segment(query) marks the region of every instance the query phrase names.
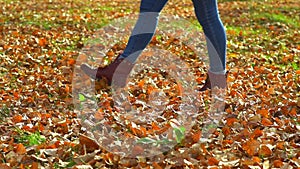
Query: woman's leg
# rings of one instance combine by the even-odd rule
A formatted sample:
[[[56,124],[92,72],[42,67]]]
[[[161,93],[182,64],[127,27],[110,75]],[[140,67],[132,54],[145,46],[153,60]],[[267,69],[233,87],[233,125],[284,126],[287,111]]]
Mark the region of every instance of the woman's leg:
[[[111,64],[105,67],[92,68],[86,64],[82,64],[81,67],[82,70],[93,79],[102,79],[104,76],[107,80],[108,84],[112,84],[113,80],[115,85],[122,87],[126,85],[126,81],[127,77],[134,65],[134,63],[142,51],[144,50],[151,40],[155,32],[158,21],[159,14],[162,9],[168,0],[141,0],[140,11],[139,17],[135,26],[132,32],[126,47],[122,54],[117,57]]]
[[[207,45],[210,63],[210,66],[209,71],[214,73],[217,74],[225,74],[226,70],[226,33],[224,29],[224,27],[220,19],[218,12],[217,0],[192,0],[193,2],[196,16],[202,27],[206,36]]]
[[[121,58],[125,58],[132,63],[134,63],[139,55],[144,50],[151,40],[155,32],[157,25],[159,17],[160,11],[161,11],[168,0],[141,0],[139,17],[132,32],[126,47],[121,56]]]

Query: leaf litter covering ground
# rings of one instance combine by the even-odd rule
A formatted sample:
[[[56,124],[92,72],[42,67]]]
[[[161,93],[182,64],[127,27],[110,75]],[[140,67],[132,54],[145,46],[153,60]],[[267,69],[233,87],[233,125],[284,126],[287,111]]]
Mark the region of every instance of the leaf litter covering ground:
[[[0,168],[131,168],[277,168],[300,168],[299,109],[300,105],[299,94],[300,83],[299,38],[299,4],[296,0],[276,1],[220,1],[219,6],[222,19],[227,29],[228,41],[228,54],[229,84],[226,99],[226,114],[220,126],[214,130],[207,142],[197,142],[201,136],[202,119],[208,118],[205,107],[199,110],[199,123],[169,152],[150,158],[122,158],[104,150],[101,146],[91,139],[86,137],[72,105],[72,75],[76,59],[84,44],[95,31],[109,21],[137,11],[138,2],[122,1],[63,1],[12,1],[1,1],[0,36],[1,76],[0,80],[1,110]],[[158,39],[154,38],[151,45],[157,45],[176,53],[192,66],[200,87],[203,83],[205,71],[200,61],[175,39],[163,36]],[[170,95],[174,94],[174,105],[179,104],[180,86],[164,76],[164,71],[150,70],[134,80],[134,89],[149,88],[142,79],[156,76],[161,88],[168,87]],[[95,115],[97,119],[108,118],[117,111],[111,105],[112,99],[111,94],[104,82],[100,80],[97,90],[101,106]],[[179,15],[196,23],[190,1],[170,1],[163,12]],[[131,135],[144,136],[154,131],[159,131],[164,127],[159,123],[155,122],[133,129],[131,125]],[[121,44],[112,49],[112,53],[107,53],[107,62],[111,61],[125,47]],[[134,98],[148,100],[147,90],[133,90]],[[137,147],[133,151],[138,154],[144,150]],[[206,91],[202,96],[208,98]]]

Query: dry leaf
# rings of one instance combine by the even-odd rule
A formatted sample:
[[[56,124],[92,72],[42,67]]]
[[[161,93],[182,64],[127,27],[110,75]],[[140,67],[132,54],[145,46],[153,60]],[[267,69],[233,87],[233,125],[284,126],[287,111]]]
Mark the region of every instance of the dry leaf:
[[[100,147],[98,143],[93,139],[84,135],[80,135],[79,137],[79,141],[81,145],[85,145],[88,152],[92,152],[99,149]]]
[[[26,149],[24,145],[21,143],[20,143],[16,145],[15,152],[19,154],[21,154],[21,155],[26,153]]]

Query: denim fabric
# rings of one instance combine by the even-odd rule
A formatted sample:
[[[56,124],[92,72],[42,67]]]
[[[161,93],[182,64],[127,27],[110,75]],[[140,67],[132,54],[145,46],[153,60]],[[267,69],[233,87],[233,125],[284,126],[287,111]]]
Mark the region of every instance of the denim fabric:
[[[195,13],[198,20],[202,27],[206,37],[208,51],[210,63],[210,72],[221,72],[225,73],[226,65],[226,34],[222,23],[219,16],[217,4],[217,0],[192,0],[194,7]],[[139,17],[130,37],[127,45],[121,57],[128,57],[128,61],[134,62],[143,50],[144,50],[151,40],[154,34],[159,18],[159,14],[167,2],[169,0],[141,0]]]

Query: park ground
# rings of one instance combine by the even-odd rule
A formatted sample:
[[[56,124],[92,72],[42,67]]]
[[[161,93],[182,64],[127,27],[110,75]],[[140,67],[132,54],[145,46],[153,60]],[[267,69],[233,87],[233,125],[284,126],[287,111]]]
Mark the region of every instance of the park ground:
[[[226,28],[228,42],[227,59],[229,73],[225,115],[222,125],[214,129],[213,133],[206,142],[197,142],[201,136],[201,122],[185,135],[171,151],[155,158],[122,158],[103,149],[93,140],[86,136],[74,110],[72,90],[73,71],[80,51],[95,32],[113,20],[138,12],[139,1],[123,0],[110,1],[104,0],[33,0],[29,1],[7,0],[0,0],[0,141],[0,168],[105,168],[274,168],[300,168],[300,30],[300,3],[296,0],[219,0],[220,15]],[[175,14],[197,25],[190,0],[170,0],[162,14]],[[165,35],[156,35],[151,45],[157,45],[173,52],[193,63],[200,61],[183,51],[176,51],[180,45]],[[95,118],[100,120],[117,110],[111,107],[111,95],[104,83],[100,82],[99,96],[100,106]],[[135,128],[129,125],[129,135],[144,136],[155,130],[159,130],[163,127],[153,122],[148,128]],[[103,61],[109,63],[124,46],[120,45],[113,49]],[[203,70],[196,66],[194,70],[200,87],[205,79]],[[134,96],[139,99],[147,99],[147,91]],[[143,87],[145,82],[141,78],[136,80],[137,87]],[[160,73],[154,71],[144,75],[162,77]],[[133,150],[137,154],[144,151],[139,146]],[[166,86],[172,84],[158,77]],[[206,112],[202,108],[200,113]]]

